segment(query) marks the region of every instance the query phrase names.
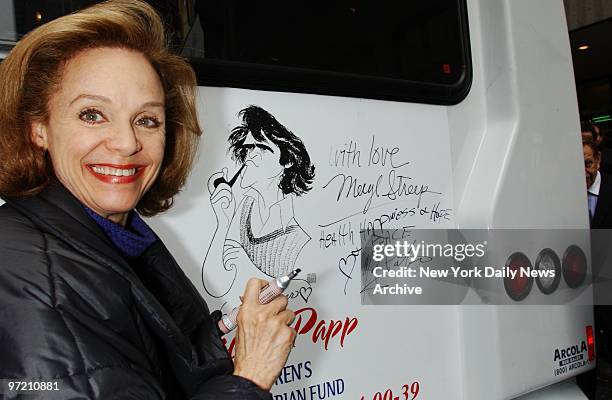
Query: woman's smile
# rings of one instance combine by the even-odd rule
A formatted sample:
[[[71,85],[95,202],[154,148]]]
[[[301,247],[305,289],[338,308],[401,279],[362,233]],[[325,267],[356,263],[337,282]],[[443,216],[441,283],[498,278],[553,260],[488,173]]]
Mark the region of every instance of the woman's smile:
[[[111,164],[88,164],[87,168],[92,174],[96,178],[103,182],[113,184],[122,184],[133,183],[141,177],[146,168],[144,165],[134,164],[121,165]]]

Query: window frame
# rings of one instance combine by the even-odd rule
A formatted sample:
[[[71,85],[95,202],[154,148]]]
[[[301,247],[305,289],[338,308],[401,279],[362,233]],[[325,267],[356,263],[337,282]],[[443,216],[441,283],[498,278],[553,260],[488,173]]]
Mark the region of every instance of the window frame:
[[[290,67],[199,58],[189,59],[195,71],[199,86],[229,87],[259,90],[327,95],[443,105],[454,105],[460,103],[469,93],[472,82],[472,66],[467,9],[467,0],[456,0],[459,12],[460,45],[464,60],[463,69],[456,83],[450,84],[432,83],[345,73],[323,71]]]

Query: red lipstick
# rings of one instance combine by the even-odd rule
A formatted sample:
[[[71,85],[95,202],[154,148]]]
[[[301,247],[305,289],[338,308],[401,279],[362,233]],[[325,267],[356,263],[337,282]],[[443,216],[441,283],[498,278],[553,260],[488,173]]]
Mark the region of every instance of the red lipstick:
[[[118,165],[116,164],[87,164],[86,166],[90,173],[96,178],[101,181],[105,183],[114,184],[119,184],[132,183],[139,179],[145,169],[145,165],[133,164]],[[123,176],[107,175],[96,172],[93,168],[94,167],[107,167],[124,170],[125,169],[136,169],[135,174],[128,176]]]

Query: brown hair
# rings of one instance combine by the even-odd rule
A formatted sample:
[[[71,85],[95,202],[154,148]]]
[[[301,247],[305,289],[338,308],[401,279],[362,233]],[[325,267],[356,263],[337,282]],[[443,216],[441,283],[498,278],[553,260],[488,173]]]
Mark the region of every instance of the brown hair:
[[[201,131],[197,119],[195,104],[196,79],[193,70],[184,59],[171,53],[161,18],[152,7],[139,0],[110,0],[49,22],[32,31],[20,40],[0,66],[0,92],[3,97],[0,107],[0,195],[8,197],[20,197],[36,194],[45,188],[53,174],[50,158],[32,142],[30,131],[31,120],[48,121],[49,114],[48,105],[50,98],[61,82],[63,65],[70,59],[83,50],[104,47],[116,47],[137,51],[145,55],[158,74],[164,88],[166,109],[166,146],[160,174],[153,185],[138,203],[136,209],[143,215],[150,216],[166,210],[171,207],[174,198],[187,179],[197,148]]]
[[[580,122],[581,128],[581,133],[590,133],[592,139],[596,144],[598,140],[598,134],[593,124],[587,121],[582,121]]]
[[[593,156],[599,158],[601,153],[595,141],[589,138],[587,139],[583,139],[582,143],[583,147],[590,147],[593,153]]]

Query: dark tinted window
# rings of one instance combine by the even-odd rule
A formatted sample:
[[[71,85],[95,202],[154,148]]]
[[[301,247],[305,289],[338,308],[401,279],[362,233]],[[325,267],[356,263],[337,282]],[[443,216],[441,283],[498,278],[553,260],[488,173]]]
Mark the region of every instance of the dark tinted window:
[[[387,0],[379,2],[361,0],[311,1],[299,0],[286,1],[272,0],[146,0],[160,11],[172,29],[173,45],[192,61],[201,85],[225,86],[269,90],[313,93],[443,104],[456,104],[467,95],[471,82],[471,65],[465,0]],[[100,0],[12,0],[12,10],[5,10],[16,39],[40,24]]]
[[[233,0],[200,0],[195,3],[200,25],[194,26],[184,53],[194,60],[201,84],[254,88],[418,101],[448,104],[460,101],[469,89],[471,75],[465,0],[389,1],[302,1],[252,0],[248,2]]]
[[[101,0],[0,0],[0,40],[7,40],[14,41],[22,37],[31,30],[54,19],[94,4],[102,2]],[[171,31],[175,46],[181,44],[188,28],[184,26],[194,19],[194,5],[198,0],[145,0],[157,9],[164,18]]]
[[[98,2],[94,0],[69,0],[59,1],[37,0],[31,0],[25,1],[15,0],[13,1],[16,32],[18,39],[31,30],[40,25],[59,17]]]

